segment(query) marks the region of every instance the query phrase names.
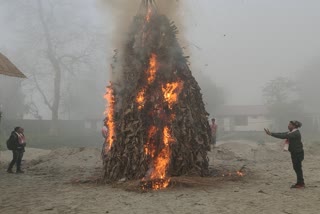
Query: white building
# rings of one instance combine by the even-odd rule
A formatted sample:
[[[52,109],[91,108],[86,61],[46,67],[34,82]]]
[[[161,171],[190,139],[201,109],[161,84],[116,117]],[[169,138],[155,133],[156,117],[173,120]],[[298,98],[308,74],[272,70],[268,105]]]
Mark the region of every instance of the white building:
[[[247,106],[224,106],[220,108],[217,112],[215,116],[217,118],[217,122],[220,130],[227,131],[262,131],[266,128],[271,128],[274,121],[266,116],[268,112],[266,107],[262,105],[249,105]]]

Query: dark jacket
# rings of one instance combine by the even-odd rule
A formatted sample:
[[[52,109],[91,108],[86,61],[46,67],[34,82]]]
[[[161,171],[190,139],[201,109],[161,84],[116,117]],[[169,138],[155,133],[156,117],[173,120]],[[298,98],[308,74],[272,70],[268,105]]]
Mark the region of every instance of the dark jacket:
[[[12,131],[10,137],[12,141],[14,146],[13,149],[13,150],[24,151],[26,150],[24,149],[26,145],[26,143],[22,144],[19,143],[19,138],[16,132],[14,131]]]
[[[303,152],[303,145],[301,139],[301,134],[299,130],[297,130],[293,132],[277,133],[271,133],[271,137],[272,136],[276,138],[283,139],[288,139],[289,143],[289,147],[288,150],[293,154],[295,154]]]

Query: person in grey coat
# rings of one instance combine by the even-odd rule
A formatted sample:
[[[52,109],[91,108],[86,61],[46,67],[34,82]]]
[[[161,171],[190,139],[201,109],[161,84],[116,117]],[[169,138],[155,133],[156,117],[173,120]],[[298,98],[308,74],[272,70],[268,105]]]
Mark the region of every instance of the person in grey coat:
[[[302,167],[302,162],[304,159],[304,152],[303,145],[301,139],[302,138],[299,129],[302,125],[302,123],[294,120],[295,121],[290,121],[288,125],[289,132],[277,133],[270,132],[268,129],[265,129],[266,134],[267,134],[273,137],[281,139],[285,139],[287,144],[288,144],[288,150],[291,154],[291,156],[293,167],[297,177],[297,181],[296,184],[292,185],[291,188],[304,188],[305,186]]]

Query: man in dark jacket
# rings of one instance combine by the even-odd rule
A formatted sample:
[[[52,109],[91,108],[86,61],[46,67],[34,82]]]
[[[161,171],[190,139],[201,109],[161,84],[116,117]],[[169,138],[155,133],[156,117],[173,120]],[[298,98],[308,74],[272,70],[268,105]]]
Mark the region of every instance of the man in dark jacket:
[[[23,155],[25,151],[26,142],[25,139],[24,133],[24,129],[20,127],[16,127],[12,132],[10,138],[13,144],[13,150],[12,148],[13,157],[12,161],[11,161],[7,170],[8,173],[13,173],[12,169],[15,164],[16,164],[16,173],[23,173],[25,172],[21,170],[21,163]]]
[[[298,128],[302,127],[302,123],[298,121],[290,121],[288,126],[289,132],[281,133],[273,133],[271,132],[267,129],[265,129],[266,134],[267,134],[273,137],[281,139],[286,139],[287,142],[289,147],[288,146],[288,150],[291,154],[291,157],[293,165],[297,178],[297,182],[296,184],[291,186],[291,188],[304,188],[305,186],[303,175],[302,166],[302,162],[304,159],[304,154],[303,145],[301,139],[301,134]]]

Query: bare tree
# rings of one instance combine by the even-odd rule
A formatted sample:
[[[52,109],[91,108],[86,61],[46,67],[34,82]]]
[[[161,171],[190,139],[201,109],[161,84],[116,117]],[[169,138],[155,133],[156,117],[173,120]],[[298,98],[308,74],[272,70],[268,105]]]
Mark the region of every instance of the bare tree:
[[[53,100],[54,101],[50,102],[38,83],[35,76],[34,77],[37,88],[42,96],[45,103],[52,112],[52,120],[58,120],[59,116],[59,112],[61,100],[62,72],[73,72],[72,65],[76,63],[82,63],[86,60],[89,55],[89,45],[83,49],[80,53],[74,53],[73,55],[67,54],[61,54],[59,55],[55,49],[58,45],[52,35],[50,31],[50,22],[46,19],[43,6],[41,0],[37,0],[37,6],[39,18],[44,35],[45,44],[46,44],[45,50],[46,56],[51,65],[54,77],[53,89]],[[50,6],[51,12],[53,7],[51,4]]]
[[[29,81],[26,84],[26,88],[33,93],[37,91],[37,95],[28,98],[29,113],[35,117],[40,119],[42,107],[38,107],[45,105],[50,112],[52,120],[55,121],[64,116],[64,111],[69,104],[70,93],[76,93],[76,91],[71,89],[78,79],[92,78],[92,76],[97,76],[98,70],[102,71],[106,68],[105,55],[105,46],[100,44],[105,40],[103,29],[99,29],[86,23],[86,20],[71,14],[79,1],[64,1],[58,0],[52,1],[33,0],[28,2],[22,1],[17,1],[7,4],[12,4],[16,14],[19,12],[24,19],[14,20],[19,28],[19,32],[24,36],[20,38],[22,42],[19,51],[20,64],[28,70]],[[38,103],[41,97],[43,104]],[[99,63],[94,62],[97,58]],[[86,90],[90,91],[90,87]],[[103,91],[103,84],[101,88]]]
[[[41,23],[42,28],[44,32],[45,41],[47,46],[46,49],[47,56],[52,66],[54,74],[54,98],[52,103],[51,105],[37,82],[36,83],[39,91],[43,97],[47,106],[48,106],[52,113],[52,120],[58,120],[59,109],[61,96],[61,76],[62,72],[61,63],[58,59],[56,54],[53,48],[53,42],[49,29],[48,24],[45,19],[43,9],[42,2],[43,1],[39,0],[36,2],[38,3],[38,7],[39,19]]]
[[[269,116],[275,120],[276,124],[276,129],[281,129],[287,125],[288,121],[296,119],[300,120],[304,117],[303,110],[300,97],[298,91],[297,83],[294,81],[287,78],[282,77],[278,77],[268,82],[263,89],[263,97],[268,108],[269,112]]]

